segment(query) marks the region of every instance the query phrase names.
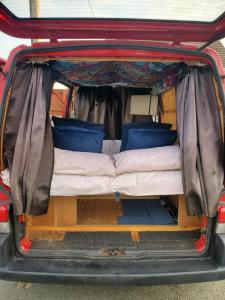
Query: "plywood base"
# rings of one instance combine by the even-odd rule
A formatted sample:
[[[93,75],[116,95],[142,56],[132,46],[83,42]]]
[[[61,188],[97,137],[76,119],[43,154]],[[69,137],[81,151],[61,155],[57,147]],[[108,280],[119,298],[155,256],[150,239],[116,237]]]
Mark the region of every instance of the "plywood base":
[[[172,201],[174,205],[178,208],[178,225],[183,228],[192,226],[200,228],[202,223],[202,218],[197,216],[188,216],[187,213],[186,204],[184,195],[172,195],[174,196],[170,196],[170,201]]]
[[[161,97],[162,101],[162,111],[160,115],[162,124],[163,123],[168,123],[172,124],[172,128],[170,129],[175,129],[177,128],[176,113],[176,92],[174,87],[164,92]]]
[[[54,229],[51,231],[40,231],[32,230],[32,225],[27,232],[25,236],[31,240],[36,240],[59,241],[63,241],[65,237],[65,233],[64,231],[56,232],[55,233]]]
[[[65,232],[130,232],[133,241],[139,241],[139,232],[154,231],[189,231],[199,229],[201,226],[201,218],[197,217],[191,217],[187,216],[184,196],[180,195],[172,196],[171,199],[178,208],[178,224],[174,225],[123,225],[117,224],[117,218],[122,215],[121,207],[120,203],[115,201],[112,196],[105,197],[101,196],[83,197],[79,198],[75,197],[51,197],[48,214],[43,216],[26,216],[26,236],[33,241],[34,239],[63,240]]]
[[[140,237],[139,232],[133,231],[131,233],[131,237],[132,241],[136,241],[136,242],[140,241]]]
[[[60,226],[64,227],[69,226],[75,226],[77,223],[77,197],[66,197],[59,196],[55,197],[50,197],[48,212],[46,215],[36,216],[25,216],[26,224],[26,237],[32,240],[63,240],[66,230],[56,231],[53,229]],[[34,230],[31,228],[40,228],[40,226],[44,226],[46,228],[43,230]]]

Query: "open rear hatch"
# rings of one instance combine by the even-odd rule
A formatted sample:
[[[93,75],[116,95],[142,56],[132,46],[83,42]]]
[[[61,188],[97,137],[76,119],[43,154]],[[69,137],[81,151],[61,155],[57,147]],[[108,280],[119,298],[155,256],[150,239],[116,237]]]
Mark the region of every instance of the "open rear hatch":
[[[222,0],[217,3],[210,1],[199,3],[197,8],[191,1],[178,6],[177,2],[172,1],[169,7],[167,1],[153,1],[149,2],[143,1],[122,1],[122,3],[117,1],[108,1],[106,5],[98,1],[72,2],[68,1],[68,5],[64,2],[56,5],[53,1],[30,1],[31,7],[28,1],[22,5],[2,1],[0,5],[0,30],[12,36],[21,38],[42,39],[48,39],[52,41],[59,39],[104,39],[154,41],[164,41],[177,44],[189,42],[210,43],[225,37],[225,23],[224,4]],[[2,4],[9,5],[9,10]],[[67,11],[64,7],[68,7]]]

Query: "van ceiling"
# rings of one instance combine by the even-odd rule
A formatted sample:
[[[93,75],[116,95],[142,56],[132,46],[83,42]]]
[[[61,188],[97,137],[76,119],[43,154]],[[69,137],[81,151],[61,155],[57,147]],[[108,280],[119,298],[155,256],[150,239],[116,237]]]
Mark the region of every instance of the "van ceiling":
[[[77,61],[51,61],[50,64],[54,71],[61,76],[60,81],[66,80],[77,86],[119,86],[142,87],[150,88],[154,86],[158,91],[172,86],[188,72],[189,67],[183,62],[174,63],[168,62],[163,62],[125,61],[124,62],[118,61],[103,61],[99,62],[87,61],[83,62]]]

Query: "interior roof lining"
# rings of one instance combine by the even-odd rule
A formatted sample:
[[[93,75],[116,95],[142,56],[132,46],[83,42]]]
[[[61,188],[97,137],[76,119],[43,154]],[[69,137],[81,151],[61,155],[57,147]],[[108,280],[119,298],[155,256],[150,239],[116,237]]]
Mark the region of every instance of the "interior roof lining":
[[[148,88],[154,87],[157,91],[170,87],[177,81],[188,73],[188,69],[189,65],[196,65],[196,62],[192,62],[187,64],[182,61],[168,61],[136,59],[137,60],[122,60],[124,59],[116,60],[112,59],[102,60],[101,59],[95,60],[90,60],[86,61],[81,59],[77,60],[73,58],[69,60],[65,59],[55,60],[51,60],[48,62],[57,74],[57,79],[62,82],[64,81],[71,82],[73,86],[118,86]]]

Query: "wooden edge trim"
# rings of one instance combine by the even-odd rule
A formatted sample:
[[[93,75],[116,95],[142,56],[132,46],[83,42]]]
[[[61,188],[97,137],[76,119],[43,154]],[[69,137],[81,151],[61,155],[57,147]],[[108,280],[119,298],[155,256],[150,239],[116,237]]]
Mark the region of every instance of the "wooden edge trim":
[[[156,231],[190,231],[199,229],[201,227],[195,226],[190,226],[168,225],[109,225],[105,224],[107,225],[86,225],[64,226],[28,226],[27,231],[28,229],[28,232],[35,231],[39,231],[66,232],[88,232],[103,231],[107,232],[114,231],[112,232],[118,231],[122,232],[127,231],[125,232]]]

